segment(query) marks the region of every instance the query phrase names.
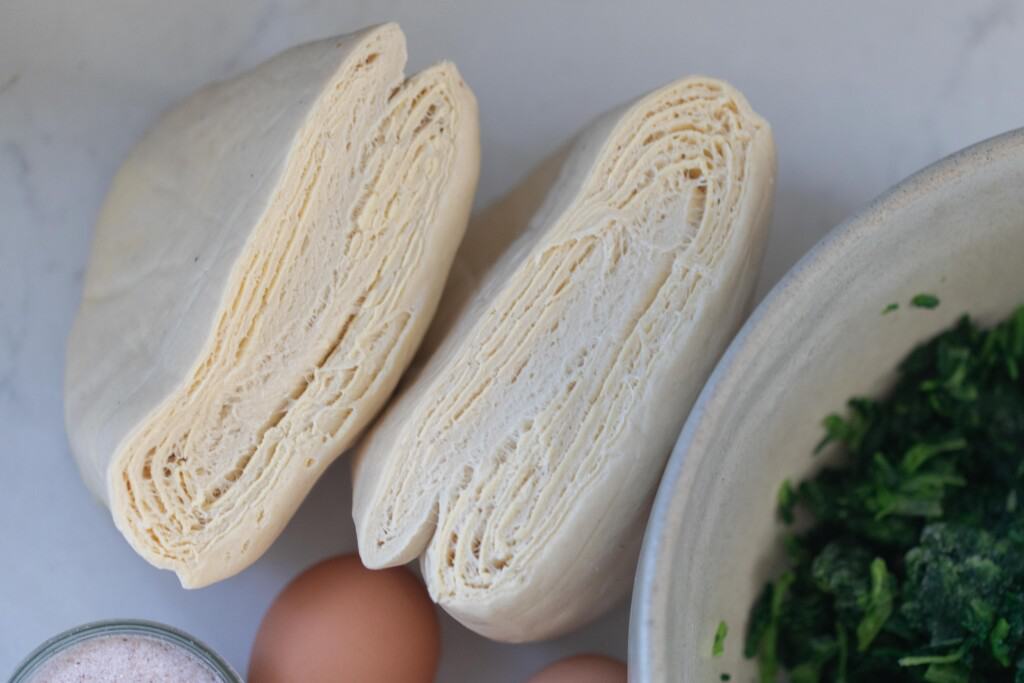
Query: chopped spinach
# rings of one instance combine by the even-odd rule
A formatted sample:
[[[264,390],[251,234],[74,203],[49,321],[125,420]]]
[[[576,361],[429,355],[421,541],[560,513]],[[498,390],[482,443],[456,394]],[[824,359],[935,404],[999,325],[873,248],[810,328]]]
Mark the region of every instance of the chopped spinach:
[[[835,445],[839,461],[799,485],[784,481],[777,495],[779,518],[792,525],[797,509],[808,514],[810,526],[785,540],[791,569],[766,587],[751,610],[744,649],[746,656],[758,658],[761,683],[774,683],[784,671],[792,683],[878,683],[883,681],[941,683],[1024,683],[1024,510],[1019,503],[1024,486],[1024,306],[1007,321],[985,330],[965,316],[952,328],[913,350],[900,365],[896,386],[881,400],[853,398],[846,416],[831,415],[823,421],[825,435],[817,450]],[[930,295],[920,295],[911,303],[932,309],[939,301]]]
[[[728,627],[725,621],[721,621],[719,624],[715,634],[712,649],[712,657],[720,657],[724,652],[724,646],[726,638],[728,634]]]
[[[932,294],[922,293],[913,297],[911,301],[912,306],[919,308],[930,309],[936,308],[940,303],[939,298]]]

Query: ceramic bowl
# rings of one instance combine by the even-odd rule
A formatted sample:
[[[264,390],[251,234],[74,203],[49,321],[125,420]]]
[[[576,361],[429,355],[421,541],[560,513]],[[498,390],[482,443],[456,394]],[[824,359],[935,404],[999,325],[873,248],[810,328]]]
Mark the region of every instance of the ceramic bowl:
[[[1024,128],[964,149],[905,180],[857,215],[834,229],[784,277],[755,311],[722,358],[689,417],[668,464],[650,517],[635,585],[630,632],[630,678],[638,682],[708,683],[729,672],[732,681],[754,681],[755,666],[741,655],[748,610],[763,584],[782,567],[776,544],[781,531],[774,514],[777,490],[784,479],[800,480],[821,463],[811,456],[825,414],[842,410],[851,395],[879,395],[892,380],[894,367],[913,346],[948,326],[966,311],[985,324],[998,321],[1024,302]],[[722,619],[731,627],[723,657],[711,658],[714,631]],[[942,302],[934,311],[910,307],[907,302],[918,293],[934,293]],[[882,316],[884,307],[899,302],[899,310]]]

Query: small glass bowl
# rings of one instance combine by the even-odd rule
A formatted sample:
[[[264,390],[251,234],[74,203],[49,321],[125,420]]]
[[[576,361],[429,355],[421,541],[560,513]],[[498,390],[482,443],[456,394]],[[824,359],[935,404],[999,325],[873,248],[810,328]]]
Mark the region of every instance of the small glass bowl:
[[[141,620],[110,620],[84,624],[54,636],[35,649],[15,670],[9,683],[29,683],[36,672],[55,655],[73,646],[96,637],[115,635],[143,636],[164,641],[181,648],[203,663],[225,683],[244,683],[243,679],[234,671],[230,665],[205,644],[184,632],[159,623]]]

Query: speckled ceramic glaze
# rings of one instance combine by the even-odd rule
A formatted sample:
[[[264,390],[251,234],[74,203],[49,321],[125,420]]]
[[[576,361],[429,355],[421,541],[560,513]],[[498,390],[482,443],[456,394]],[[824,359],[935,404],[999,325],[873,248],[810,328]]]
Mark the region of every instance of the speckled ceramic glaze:
[[[764,581],[781,566],[775,541],[780,532],[774,516],[776,491],[784,478],[802,479],[819,463],[811,457],[824,414],[843,409],[847,397],[856,394],[874,395],[885,389],[899,360],[917,343],[944,328],[966,311],[984,323],[994,323],[1024,301],[1024,128],[972,146],[912,176],[833,231],[789,272],[753,314],[720,362],[692,412],[671,456],[650,518],[635,587],[630,630],[630,680],[636,682],[706,683],[728,672],[736,682],[751,681],[756,668],[741,655],[747,611]],[[722,658],[710,657],[714,630],[723,619],[731,628]],[[935,293],[942,302],[936,310],[914,309],[907,304],[915,293]],[[882,316],[882,311],[889,303],[900,303],[898,311]]]

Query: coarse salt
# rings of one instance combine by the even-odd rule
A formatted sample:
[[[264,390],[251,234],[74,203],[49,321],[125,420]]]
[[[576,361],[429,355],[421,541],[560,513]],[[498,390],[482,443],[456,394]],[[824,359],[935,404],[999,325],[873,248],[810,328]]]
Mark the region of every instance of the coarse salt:
[[[221,683],[221,678],[202,661],[178,645],[156,638],[137,635],[104,635],[90,638],[75,644],[55,654],[29,679],[31,683]]]

